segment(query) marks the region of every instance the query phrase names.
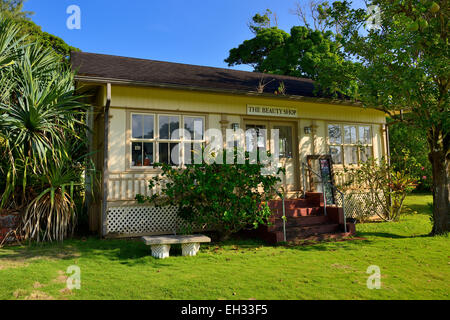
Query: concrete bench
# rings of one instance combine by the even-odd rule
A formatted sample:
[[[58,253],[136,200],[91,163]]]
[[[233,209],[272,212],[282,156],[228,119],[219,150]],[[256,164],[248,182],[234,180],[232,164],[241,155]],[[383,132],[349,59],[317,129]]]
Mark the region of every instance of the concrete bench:
[[[172,244],[182,244],[182,256],[196,256],[200,248],[200,243],[210,243],[211,239],[203,235],[168,235],[166,236],[146,236],[142,237],[142,239],[146,245],[151,246],[152,256],[159,259],[164,259],[170,257],[170,248]]]

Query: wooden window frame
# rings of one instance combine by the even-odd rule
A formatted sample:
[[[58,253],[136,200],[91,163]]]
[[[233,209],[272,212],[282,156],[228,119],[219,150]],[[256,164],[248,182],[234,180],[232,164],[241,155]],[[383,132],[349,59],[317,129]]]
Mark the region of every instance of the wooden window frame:
[[[160,143],[169,143],[180,144],[180,165],[173,167],[178,167],[182,168],[185,167],[184,148],[184,143],[202,143],[204,146],[206,142],[207,115],[203,115],[196,114],[156,112],[130,111],[129,114],[129,124],[130,132],[126,142],[129,154],[126,161],[127,161],[126,165],[128,169],[134,172],[139,171],[154,171],[159,169],[154,167],[154,163],[159,163],[160,159],[159,148]],[[179,130],[184,129],[185,125],[185,118],[201,118],[203,121],[203,140],[194,140],[195,136],[188,140],[187,141],[183,135],[179,137],[180,138],[175,140],[169,139],[160,139],[160,130],[159,125],[161,116],[172,117],[177,117],[179,120]],[[154,134],[153,139],[136,139],[132,137],[133,119],[133,115],[154,116]],[[153,143],[154,162],[149,166],[132,166],[132,146],[134,142]]]
[[[133,151],[132,149],[133,143],[137,142],[146,143],[153,143],[153,148],[154,164],[156,161],[156,122],[157,115],[154,113],[130,112],[130,139],[128,143],[130,145],[128,146],[130,154],[129,165],[131,169],[141,169],[139,170],[153,168],[153,165],[149,166],[133,166],[132,161],[132,157]],[[153,139],[141,139],[133,138],[133,116],[136,115],[149,116],[153,116],[153,124],[154,126]]]
[[[339,122],[327,122],[326,125],[327,149],[329,153],[330,147],[338,147],[341,149],[341,153],[342,163],[332,163],[336,166],[344,167],[345,166],[356,167],[361,165],[361,151],[358,147],[357,156],[357,163],[353,164],[346,164],[345,153],[345,147],[356,147],[361,146],[366,148],[370,148],[373,157],[375,156],[374,151],[374,147],[375,143],[374,138],[375,137],[373,124],[363,123]],[[341,144],[331,143],[329,132],[329,126],[333,126],[331,125],[339,126],[341,131]],[[351,126],[356,127],[356,138],[357,144],[345,143],[345,133],[344,126]],[[370,137],[371,144],[360,144],[360,127],[370,127],[371,139]]]

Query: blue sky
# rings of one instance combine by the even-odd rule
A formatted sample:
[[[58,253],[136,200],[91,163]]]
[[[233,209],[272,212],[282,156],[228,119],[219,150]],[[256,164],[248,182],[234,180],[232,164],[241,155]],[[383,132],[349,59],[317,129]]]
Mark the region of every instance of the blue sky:
[[[69,44],[83,51],[184,63],[220,67],[228,67],[224,61],[230,49],[236,47],[245,40],[251,38],[252,34],[247,27],[247,23],[255,13],[263,12],[268,8],[277,13],[279,27],[287,31],[294,25],[300,24],[298,18],[290,12],[295,8],[296,0],[131,0],[125,1],[103,0],[27,0],[24,10],[36,12],[32,18],[45,31],[59,36]],[[68,30],[65,22],[69,16],[65,11],[69,5],[78,5],[81,10],[81,30]],[[235,69],[250,70],[248,66],[239,66]]]

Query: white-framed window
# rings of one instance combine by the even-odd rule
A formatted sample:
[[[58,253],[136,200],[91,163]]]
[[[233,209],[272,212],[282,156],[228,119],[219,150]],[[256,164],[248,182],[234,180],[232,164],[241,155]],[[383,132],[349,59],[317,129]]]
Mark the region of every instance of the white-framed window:
[[[372,125],[341,124],[328,124],[328,139],[329,151],[332,157],[334,164],[356,165],[366,161],[373,156],[373,144]]]
[[[158,148],[157,157],[157,162],[159,163],[170,164],[176,166],[177,164],[171,156],[180,149],[181,139],[179,131],[181,124],[181,116],[175,115],[158,115],[158,135],[157,144]],[[178,163],[180,163],[181,157],[180,151],[178,154]]]
[[[183,116],[183,129],[190,134],[187,136],[183,137],[183,164],[188,164],[195,163],[196,158],[201,159],[203,158],[202,149],[205,145],[205,118],[196,116]]]
[[[205,117],[201,116],[166,114],[157,114],[131,113],[131,163],[131,168],[151,167],[156,163],[163,163],[175,166],[182,164],[189,163],[186,157],[192,156],[195,149],[194,145],[197,143],[203,146],[205,142]],[[179,157],[178,164],[173,160],[177,155]],[[185,135],[180,134],[183,128],[187,131]]]
[[[143,114],[133,113],[131,116],[131,167],[151,167],[155,162],[155,147],[156,143],[155,134],[155,114]]]

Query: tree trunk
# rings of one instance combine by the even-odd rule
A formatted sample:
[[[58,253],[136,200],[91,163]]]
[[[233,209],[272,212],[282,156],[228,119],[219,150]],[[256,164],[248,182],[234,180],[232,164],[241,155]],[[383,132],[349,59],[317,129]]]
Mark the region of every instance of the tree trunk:
[[[450,209],[449,205],[450,199],[450,192],[449,182],[450,184],[449,169],[450,157],[448,148],[448,144],[445,138],[443,140],[441,134],[440,139],[432,139],[436,141],[429,141],[430,143],[431,151],[429,157],[432,164],[433,178],[433,221],[434,223],[432,233],[434,235],[439,235],[444,234],[450,231]]]

